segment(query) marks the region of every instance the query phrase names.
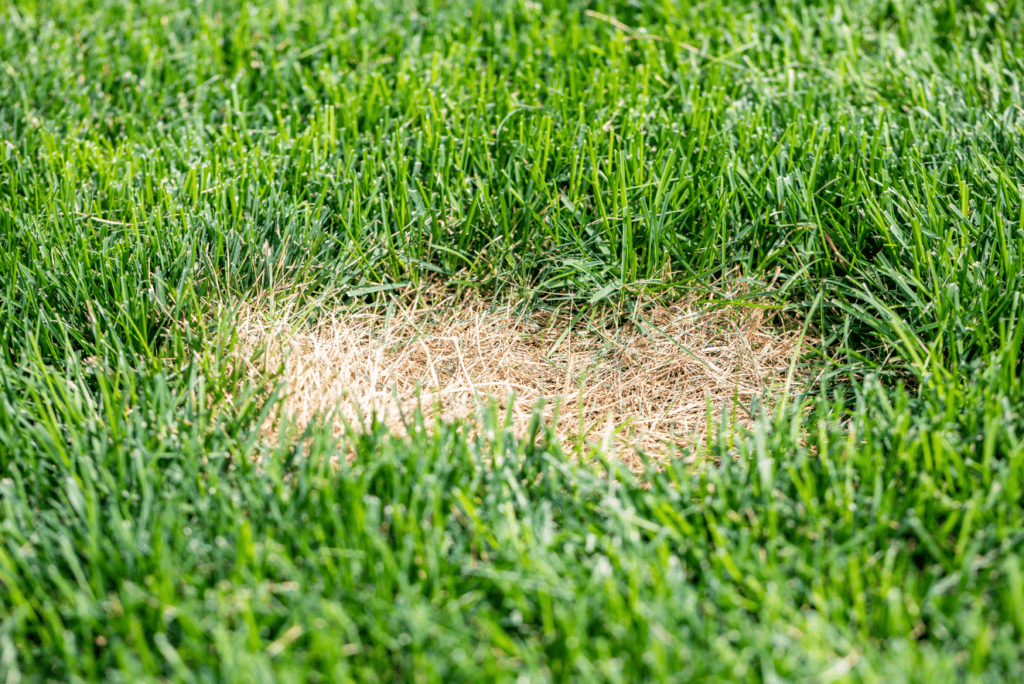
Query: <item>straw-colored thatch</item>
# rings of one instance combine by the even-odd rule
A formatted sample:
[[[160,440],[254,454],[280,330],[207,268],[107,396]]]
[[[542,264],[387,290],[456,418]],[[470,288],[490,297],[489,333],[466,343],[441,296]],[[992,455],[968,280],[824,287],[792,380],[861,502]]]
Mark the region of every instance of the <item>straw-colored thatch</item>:
[[[568,329],[569,320],[515,315],[511,307],[494,307],[481,299],[442,297],[419,307],[369,313],[342,312],[298,325],[286,311],[270,319],[261,307],[243,307],[237,321],[243,352],[266,348],[252,372],[285,364],[286,397],[283,409],[300,424],[335,410],[335,430],[343,430],[341,415],[354,424],[358,407],[365,416],[375,411],[379,420],[402,433],[401,411],[408,415],[416,406],[418,390],[423,412],[448,418],[472,417],[482,398],[494,398],[505,412],[509,395],[515,394],[511,412],[516,429],[526,428],[536,401],[545,397],[548,418],[559,404],[556,430],[566,446],[606,442],[612,434],[620,455],[629,459],[636,444],[654,458],[706,435],[708,412],[717,423],[724,406],[733,415],[734,400],[747,407],[756,398],[765,401],[780,390],[798,346],[799,329],[783,326],[762,308],[734,306],[711,308],[697,297],[668,306],[649,308],[641,320],[598,326],[591,322]],[[739,422],[750,421],[741,407],[734,413]]]

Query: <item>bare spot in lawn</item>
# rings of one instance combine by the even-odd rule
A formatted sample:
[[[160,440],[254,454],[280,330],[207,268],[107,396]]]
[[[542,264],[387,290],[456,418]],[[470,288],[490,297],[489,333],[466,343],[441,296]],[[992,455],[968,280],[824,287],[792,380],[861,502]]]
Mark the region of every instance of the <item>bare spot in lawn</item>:
[[[243,307],[237,320],[243,352],[266,348],[253,373],[285,363],[286,410],[300,426],[318,415],[332,414],[337,433],[344,429],[342,417],[357,425],[357,407],[365,417],[372,413],[398,433],[403,433],[402,413],[410,415],[419,400],[426,417],[472,418],[482,399],[493,398],[505,413],[511,394],[513,426],[521,432],[528,426],[535,401],[546,398],[545,415],[551,419],[558,404],[556,430],[567,449],[580,444],[615,442],[623,459],[635,457],[621,446],[636,445],[655,458],[705,435],[708,417],[719,422],[723,406],[740,423],[750,422],[745,409],[733,406],[750,406],[753,400],[767,401],[785,384],[791,361],[798,350],[799,328],[772,320],[771,310],[746,306],[712,307],[697,297],[648,310],[642,320],[611,325],[579,324],[570,329],[568,320],[516,315],[512,307],[495,307],[480,299],[447,297],[416,308],[357,313],[344,311],[296,326],[288,310],[270,318],[263,307]]]

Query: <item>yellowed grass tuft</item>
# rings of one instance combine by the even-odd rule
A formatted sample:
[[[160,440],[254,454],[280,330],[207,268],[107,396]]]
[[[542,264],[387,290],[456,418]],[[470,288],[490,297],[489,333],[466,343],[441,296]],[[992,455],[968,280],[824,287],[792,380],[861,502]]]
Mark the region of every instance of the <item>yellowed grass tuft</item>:
[[[567,447],[614,440],[619,446],[637,445],[655,459],[706,434],[708,415],[717,423],[723,406],[749,405],[754,397],[770,397],[782,384],[798,346],[799,329],[772,324],[761,308],[734,306],[713,309],[696,297],[647,311],[643,321],[597,326],[588,323],[569,330],[568,320],[516,316],[510,306],[495,308],[482,299],[468,297],[457,302],[449,295],[422,306],[383,312],[340,312],[303,325],[293,325],[294,313],[287,308],[272,317],[260,306],[243,306],[237,322],[243,354],[264,347],[264,354],[252,370],[255,376],[284,363],[286,387],[284,410],[301,426],[318,415],[332,414],[336,433],[344,429],[343,419],[357,423],[357,407],[366,417],[373,413],[397,433],[403,433],[402,412],[409,416],[417,404],[418,389],[426,417],[472,418],[483,399],[495,399],[504,413],[510,395],[516,395],[511,407],[514,429],[525,430],[537,399],[548,399],[544,412],[550,420],[559,403],[556,431]],[[741,408],[735,417],[743,424],[750,420]],[[633,451],[618,449],[628,461]]]

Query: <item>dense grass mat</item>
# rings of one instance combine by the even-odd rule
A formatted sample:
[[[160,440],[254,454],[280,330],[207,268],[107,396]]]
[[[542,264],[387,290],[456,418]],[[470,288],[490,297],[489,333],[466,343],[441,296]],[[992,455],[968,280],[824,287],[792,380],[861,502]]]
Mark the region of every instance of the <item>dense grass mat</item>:
[[[259,466],[248,441],[260,419],[255,411],[214,410],[194,397],[175,397],[160,381],[138,385],[133,412],[109,417],[74,394],[47,395],[49,411],[15,412],[7,395],[0,441],[3,450],[2,667],[28,679],[156,681],[523,681],[794,681],[877,681],[906,682],[1017,681],[1023,675],[1024,593],[1021,489],[1024,461],[1018,414],[1004,412],[1007,396],[1020,408],[1021,383],[989,370],[956,396],[930,389],[917,399],[869,383],[845,411],[821,398],[806,403],[815,432],[803,434],[799,411],[760,422],[748,439],[718,439],[709,452],[721,459],[693,471],[678,459],[637,479],[613,458],[587,466],[570,461],[540,423],[520,441],[490,412],[477,430],[411,421],[409,438],[392,441],[373,425],[338,447],[321,430],[308,433],[302,445],[258,449]]]
[[[1024,6],[1019,2],[453,2],[447,3],[11,2],[0,8],[0,672],[5,681],[523,680],[528,681],[1021,681],[1024,657],[1021,444],[1024,257]],[[414,289],[428,277],[572,316],[600,309],[635,316],[638,290],[665,295],[740,279],[748,300],[769,299],[813,325],[818,383],[811,394],[782,404],[749,432],[724,429],[701,448],[708,465],[672,463],[637,480],[615,462],[571,463],[544,425],[518,440],[491,416],[481,432],[428,423],[397,442],[369,423],[336,444],[317,426],[295,443],[265,444],[259,428],[281,406],[269,387],[247,387],[245,366],[232,353],[232,314],[212,318],[213,301],[274,301],[274,292],[302,300],[312,314]]]
[[[808,302],[822,289],[833,321],[846,313],[848,325],[830,328],[839,343],[860,350],[899,338],[879,307],[890,307],[951,368],[991,349],[992,332],[1022,285],[1024,153],[1021,88],[1024,10],[1020,3],[652,2],[595,3],[471,2],[443,3],[17,2],[7,5],[0,28],[0,177],[4,272],[23,271],[28,282],[7,297],[10,314],[51,306],[73,288],[63,273],[96,262],[83,276],[116,288],[117,276],[142,267],[138,279],[193,278],[245,287],[299,281],[360,296],[439,274],[495,289],[558,294],[583,306],[615,298],[640,280],[662,288],[666,274],[735,274],[762,278],[792,302]]]

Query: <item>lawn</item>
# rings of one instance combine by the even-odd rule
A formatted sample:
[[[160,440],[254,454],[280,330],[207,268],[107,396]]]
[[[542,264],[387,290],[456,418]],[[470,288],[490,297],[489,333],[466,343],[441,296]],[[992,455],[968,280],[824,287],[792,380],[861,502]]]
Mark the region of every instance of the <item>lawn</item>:
[[[996,1],[695,0],[475,1],[4,0],[0,5],[0,682],[256,682],[1024,682],[1024,2]],[[468,300],[585,336],[622,325],[653,328],[656,312],[686,300],[719,317],[754,311],[792,344],[773,390],[708,400],[704,427],[656,458],[609,441],[567,440],[553,412],[560,405],[486,398],[472,414],[443,420],[425,407],[390,423],[363,412],[300,420],[289,410],[288,367],[266,363],[268,344],[239,332],[252,311],[303,336],[331,321],[373,314],[385,322],[430,300],[456,312]]]

